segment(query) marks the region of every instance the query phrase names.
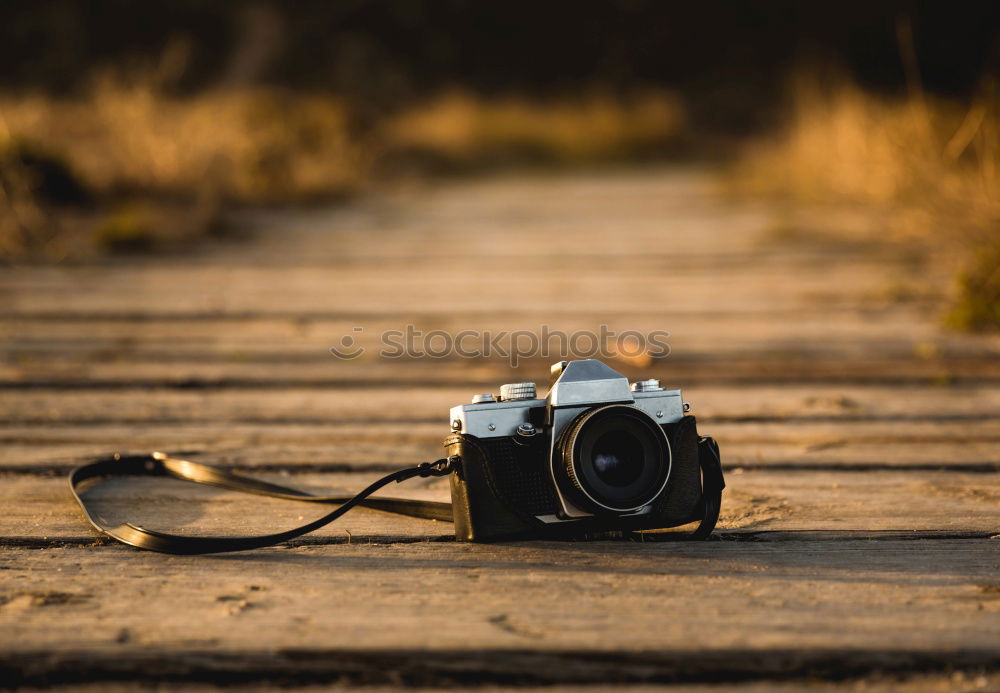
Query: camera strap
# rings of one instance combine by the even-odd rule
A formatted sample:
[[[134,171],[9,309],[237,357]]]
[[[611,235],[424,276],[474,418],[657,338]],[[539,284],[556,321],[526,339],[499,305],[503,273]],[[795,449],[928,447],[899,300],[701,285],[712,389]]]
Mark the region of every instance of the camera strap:
[[[354,496],[322,496],[241,475],[208,465],[172,458],[160,451],[147,455],[115,456],[77,467],[68,475],[70,491],[90,524],[101,534],[134,547],[169,554],[191,555],[239,551],[267,547],[304,535],[333,522],[355,507],[360,506],[412,517],[451,522],[453,518],[452,503],[384,497],[370,498],[373,493],[391,483],[418,477],[439,477],[448,475],[460,465],[460,457],[453,456],[399,470],[382,477]],[[91,509],[79,490],[84,481],[111,476],[167,477],[239,492],[296,501],[339,505],[335,510],[313,521],[283,532],[264,535],[225,537],[183,536],[147,529],[129,522],[112,526]],[[631,532],[624,535],[638,541],[670,541],[680,539],[699,540],[709,538],[718,518],[722,490],[725,486],[717,444],[710,437],[700,437],[698,447],[703,489],[698,527],[689,534],[650,532]]]
[[[238,551],[266,547],[301,536],[331,523],[358,505],[407,516],[452,522],[452,507],[450,503],[381,497],[368,498],[376,491],[393,482],[397,483],[416,477],[447,476],[459,462],[457,457],[446,458],[393,472],[374,482],[355,496],[318,496],[299,490],[255,479],[203,464],[172,458],[163,453],[155,452],[149,455],[117,456],[77,467],[69,475],[70,490],[86,518],[97,531],[109,537],[138,548],[165,553],[190,555]],[[148,529],[129,523],[110,525],[91,510],[78,490],[83,481],[109,476],[131,476],[168,477],[235,491],[289,500],[340,505],[335,510],[311,522],[287,531],[264,535],[232,537],[203,537],[175,535]]]
[[[702,478],[702,497],[698,506],[698,525],[692,531],[682,534],[675,532],[643,531],[627,533],[628,537],[636,541],[645,542],[655,542],[685,540],[699,541],[709,539],[718,521],[721,505],[721,495],[726,486],[724,478],[718,444],[711,436],[700,436],[697,443],[698,460]]]

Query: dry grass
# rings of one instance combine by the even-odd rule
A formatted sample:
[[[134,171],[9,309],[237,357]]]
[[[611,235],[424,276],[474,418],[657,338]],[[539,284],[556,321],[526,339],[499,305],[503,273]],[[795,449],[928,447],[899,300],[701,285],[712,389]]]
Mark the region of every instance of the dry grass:
[[[87,236],[92,250],[154,250],[164,247],[163,236],[179,237],[175,230],[165,234],[161,227],[192,227],[178,235],[183,242],[218,224],[215,216],[222,201],[242,203],[289,203],[349,194],[365,187],[374,175],[415,170],[422,173],[526,162],[573,164],[629,158],[657,151],[675,139],[684,124],[678,101],[663,92],[647,92],[623,99],[597,94],[579,100],[543,103],[511,98],[487,102],[457,92],[432,99],[368,125],[362,138],[352,124],[352,110],[334,96],[258,88],[217,89],[185,97],[169,96],[155,86],[160,81],[149,76],[138,80],[103,79],[81,97],[57,99],[39,94],[0,94],[0,219],[0,258],[53,260],[67,256],[67,235]],[[33,166],[20,159],[25,147],[38,151],[62,173],[77,180],[97,200],[96,212],[73,214],[52,203]]]
[[[848,84],[826,90],[806,84],[795,89],[794,107],[787,127],[777,136],[750,145],[733,179],[736,189],[743,194],[769,196],[814,213],[836,232],[892,240],[933,253],[936,259],[961,263],[948,322],[957,327],[971,329],[1000,326],[1000,107],[996,94],[988,91],[969,106],[914,95],[907,99],[878,98]]]
[[[284,200],[351,189],[359,185],[364,167],[364,154],[350,137],[345,106],[331,97],[292,95],[272,90],[213,91],[186,98],[170,98],[149,86],[102,82],[81,99],[55,99],[40,95],[0,96],[0,139],[19,138],[42,143],[47,149],[59,152],[88,183],[102,191],[137,190],[187,194],[211,183],[228,197],[256,201]]]
[[[12,153],[3,152],[0,167],[0,258],[11,259],[18,259],[38,249],[46,247],[58,232],[58,225],[34,193],[31,179]]]
[[[183,98],[167,96],[152,86],[156,80],[129,82],[103,80],[81,97],[58,99],[39,94],[0,95],[0,261],[55,261],[84,258],[107,251],[153,251],[190,246],[193,239],[220,229],[225,202],[281,203],[348,194],[362,186],[369,167],[369,149],[358,144],[350,131],[348,110],[335,98],[258,89],[218,90]],[[61,198],[51,183],[66,178],[87,192],[88,205]]]
[[[682,112],[676,100],[663,92],[646,92],[624,100],[598,94],[576,101],[542,103],[510,98],[490,102],[458,93],[444,95],[384,119],[367,138],[359,139],[351,130],[349,109],[334,97],[264,89],[215,90],[186,98],[169,98],[148,85],[103,81],[84,98],[57,100],[39,95],[0,96],[0,142],[14,138],[43,143],[47,150],[59,152],[84,179],[101,190],[150,190],[185,193],[212,182],[228,197],[246,201],[290,201],[356,189],[366,182],[374,157],[391,159],[412,153],[474,166],[506,159],[522,161],[536,159],[568,164],[601,161],[632,155],[670,142],[682,128]]]
[[[622,98],[603,93],[594,93],[582,98],[542,102],[513,97],[486,100],[460,92],[450,92],[401,113],[387,122],[382,132],[385,157],[392,160],[408,156],[458,168],[465,168],[513,162],[571,165],[639,158],[660,152],[673,143],[684,129],[684,114],[678,100],[669,93],[651,90]]]

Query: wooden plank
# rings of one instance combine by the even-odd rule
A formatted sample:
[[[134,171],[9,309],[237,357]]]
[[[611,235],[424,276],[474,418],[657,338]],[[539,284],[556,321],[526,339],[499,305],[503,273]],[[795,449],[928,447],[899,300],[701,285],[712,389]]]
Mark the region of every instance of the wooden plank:
[[[646,171],[558,179],[515,178],[454,184],[386,195],[340,209],[254,215],[255,241],[210,247],[196,257],[144,259],[93,267],[11,268],[0,281],[0,546],[0,682],[86,684],[230,683],[439,685],[501,684],[729,683],[750,691],[797,687],[833,675],[893,690],[893,684],[949,686],[954,672],[981,689],[1000,676],[999,542],[1000,339],[944,333],[935,322],[941,296],[912,288],[913,269],[871,243],[792,244],[765,239],[768,217],[761,209],[720,206],[703,177]],[[412,322],[425,329],[554,327],[569,331],[599,325],[672,331],[670,357],[653,363],[611,360],[631,378],[657,377],[684,390],[705,431],[720,438],[729,478],[718,540],[697,545],[612,542],[463,545],[449,541],[451,526],[364,510],[289,546],[230,556],[187,558],[154,555],[96,542],[65,490],[65,468],[99,454],[166,448],[322,492],[355,490],[384,470],[436,456],[450,406],[510,380],[543,380],[551,358],[529,359],[514,371],[503,361],[333,359],[326,350],[357,324],[370,348],[381,330]],[[325,508],[235,495],[173,482],[130,479],[89,491],[104,514],[189,533],[260,532],[301,524]],[[400,495],[446,500],[443,480],[421,480],[392,490]],[[949,269],[935,263],[920,278],[932,284]]]
[[[440,387],[304,389],[222,389],[201,391],[139,388],[66,390],[39,388],[0,398],[0,422],[47,425],[116,421],[123,423],[175,422],[312,423],[436,423],[444,421],[451,406],[468,401],[474,388],[467,384]],[[899,386],[817,384],[743,387],[702,385],[683,390],[702,424],[713,423],[901,421],[943,422],[1000,420],[1000,388],[983,386]],[[660,375],[668,385],[669,368]],[[489,384],[496,391],[500,382]]]
[[[733,313],[764,302],[775,308],[791,309],[831,293],[831,286],[844,285],[836,294],[855,300],[877,294],[886,284],[872,265],[860,269],[852,262],[832,263],[824,272],[791,277],[745,265],[726,269],[729,282],[744,284],[747,290],[733,293],[728,282],[719,282],[714,272],[676,273],[670,263],[655,269],[633,268],[625,257],[619,259],[595,257],[590,269],[599,270],[603,281],[593,282],[593,274],[572,266],[560,269],[557,261],[520,270],[518,280],[505,283],[503,295],[494,283],[482,281],[483,271],[501,267],[509,258],[480,257],[473,261],[448,264],[447,284],[464,288],[460,295],[443,290],[440,257],[422,264],[408,262],[399,268],[410,271],[376,273],[368,264],[333,267],[321,264],[297,264],[294,282],[287,279],[287,266],[198,267],[185,262],[166,262],[154,268],[138,266],[116,268],[115,277],[123,285],[107,282],[104,273],[96,269],[63,270],[55,287],[78,290],[68,295],[36,284],[36,291],[22,291],[13,296],[8,311],[21,313],[66,310],[113,312],[141,309],[144,299],[157,298],[156,310],[277,310],[291,300],[296,310],[317,311],[338,307],[367,312],[399,310],[400,298],[431,312],[504,310],[522,300],[540,311],[569,306],[587,307],[597,315],[626,304],[636,311],[661,311],[664,303],[688,295],[706,305]],[[204,290],[226,290],[225,298],[206,306]],[[8,275],[14,286],[19,274]],[[562,289],[558,297],[551,295],[552,289]],[[121,292],[122,285],[137,289]],[[674,260],[679,269],[684,258]]]
[[[203,462],[238,470],[297,470],[334,471],[365,470],[386,472],[420,461],[435,459],[441,454],[438,435],[432,440],[395,443],[365,441],[344,443],[342,438],[311,444],[288,444],[252,443],[244,439],[205,441],[180,440],[175,447],[164,445],[164,436],[152,437],[145,446],[133,438],[122,438],[117,446],[108,441],[88,443],[68,441],[38,445],[10,444],[0,449],[0,470],[40,474],[63,473],[80,464],[115,454],[146,454],[157,449]],[[964,472],[997,473],[998,465],[994,444],[983,443],[958,449],[956,444],[928,445],[916,443],[897,446],[876,445],[865,449],[845,449],[803,453],[799,447],[767,450],[766,457],[761,446],[724,446],[724,460],[729,471],[774,469],[789,473],[807,470],[845,471],[888,470],[894,469],[916,471],[950,470]]]
[[[719,527],[724,530],[907,532],[971,532],[986,536],[1000,531],[1000,475],[945,472],[788,472],[760,470],[729,475]],[[275,500],[218,490],[169,479],[118,478],[105,481],[87,495],[109,523],[132,521],[154,529],[211,534],[264,533],[297,526],[329,512],[328,506]],[[0,506],[8,508],[0,521],[0,541],[44,537],[46,542],[78,541],[93,536],[69,496],[64,478],[6,474],[0,491]],[[401,541],[448,537],[453,533],[449,524],[415,520],[375,511],[359,510],[310,536],[312,540],[340,541],[396,538]],[[321,494],[352,494],[378,476],[370,473],[259,474],[255,476]],[[449,501],[448,479],[413,480],[385,491],[382,495]]]
[[[307,387],[324,389],[365,387],[385,388],[443,386],[488,387],[517,378],[537,378],[551,366],[551,359],[521,361],[515,369],[505,360],[470,361],[453,358],[435,362],[361,361],[297,362],[284,360],[268,364],[233,361],[168,363],[99,361],[91,357],[84,359],[41,361],[26,360],[0,367],[0,387],[7,391],[60,388],[71,389],[154,388],[203,389],[232,388],[245,389]],[[640,372],[654,376],[665,371],[678,374],[670,379],[672,385],[683,388],[706,385],[841,384],[846,386],[869,385],[994,385],[1000,382],[1000,361],[993,356],[912,360],[875,357],[855,360],[804,353],[798,355],[782,352],[734,357],[684,360],[672,355],[669,365]],[[612,366],[628,374],[636,370],[615,359],[607,359]]]
[[[517,314],[478,312],[437,314],[420,311],[332,316],[291,313],[270,317],[180,314],[164,319],[136,315],[129,320],[110,320],[97,315],[63,313],[44,319],[29,316],[0,318],[0,332],[6,351],[13,355],[36,352],[55,358],[98,353],[132,359],[169,357],[173,361],[198,358],[221,359],[238,355],[262,360],[320,358],[344,335],[351,335],[359,345],[377,350],[386,331],[403,329],[408,325],[422,333],[440,329],[453,334],[470,329],[490,331],[492,335],[548,326],[549,332],[595,332],[602,323],[615,333],[669,331],[669,342],[678,353],[733,355],[771,350],[866,356],[866,349],[883,349],[907,359],[919,348],[929,357],[997,353],[993,345],[960,333],[940,333],[932,323],[913,327],[914,311],[908,307],[864,312],[855,307],[835,307],[821,314],[801,316],[801,306],[779,312],[765,306],[760,309],[729,312],[670,308],[609,314],[589,310],[575,315],[571,309],[554,316],[537,308]],[[555,349],[561,342],[552,336],[550,343]],[[478,341],[467,337],[465,344],[472,345]],[[365,331],[353,333],[359,325]]]
[[[139,311],[143,313],[184,310],[327,311],[334,305],[354,310],[393,311],[403,305],[446,314],[458,310],[505,310],[524,303],[553,315],[575,304],[612,315],[626,306],[649,313],[679,303],[703,311],[723,308],[734,314],[758,306],[802,308],[803,304],[830,304],[842,299],[858,303],[885,293],[884,260],[868,248],[826,247],[811,250],[761,243],[760,227],[768,222],[761,212],[670,198],[668,177],[653,187],[637,182],[635,192],[597,195],[591,203],[578,199],[579,179],[544,197],[529,194],[504,200],[505,210],[489,214],[487,194],[470,196],[462,185],[420,201],[378,200],[331,213],[277,216],[261,230],[281,230],[246,248],[229,247],[201,261],[184,258],[151,263],[139,261],[115,268],[116,282],[109,282],[103,267],[7,273],[0,281],[0,289],[12,289],[10,311]],[[449,264],[449,283],[464,287],[460,296],[440,291],[440,248],[448,248],[457,260]],[[524,275],[497,293],[495,284],[480,279],[515,263]],[[558,238],[571,232],[574,243],[538,244],[538,238]],[[519,185],[496,184],[489,193],[504,196],[507,190],[522,191]],[[811,266],[824,271],[791,275],[783,269]],[[288,266],[297,267],[293,281],[285,274]],[[512,208],[520,211],[512,224]],[[596,274],[609,281],[592,281]]]
[[[1000,599],[994,591],[1000,543],[987,539],[926,541],[645,544],[622,543],[475,545],[445,543],[309,546],[216,557],[169,557],[115,547],[64,548],[53,551],[0,549],[0,578],[5,602],[0,613],[0,640],[6,643],[0,666],[8,680],[132,678],[263,681],[271,680],[433,683],[487,682],[598,683],[656,681],[731,681],[887,672],[950,671],[952,667],[996,670],[1000,661]]]
[[[863,690],[867,693],[938,693],[956,688],[974,691],[992,691],[1000,687],[1000,676],[977,668],[952,670],[948,673],[915,673],[911,671],[886,671],[884,665],[892,658],[884,658],[882,667],[864,675],[858,675],[848,680],[842,680],[832,677],[825,681],[819,679],[819,670],[815,668],[806,680],[776,676],[752,678],[744,675],[739,682],[727,681],[724,688],[745,693],[800,693],[805,685],[814,693],[839,693],[845,691]],[[197,693],[246,688],[251,690],[287,687],[292,680],[296,690],[348,691],[363,685],[366,693],[390,693],[400,690],[403,678],[398,667],[383,673],[381,678],[373,677],[363,681],[360,676],[353,678],[310,677],[305,674],[277,681],[235,682],[238,676],[233,670],[210,683],[192,681],[192,675],[166,685],[161,678],[157,687],[171,691],[174,686]],[[502,672],[498,669],[493,675],[476,680],[453,672],[451,680],[442,677],[433,684],[424,669],[424,677],[405,683],[406,687],[426,693],[435,693],[473,687],[491,692],[513,688],[526,693],[550,693],[553,689],[552,681],[541,685],[513,681],[510,667],[500,684],[496,680]],[[720,684],[706,682],[712,677],[702,676],[692,681],[676,682],[681,677],[665,678],[671,683],[613,683],[614,690],[626,693],[712,693],[719,690]],[[117,681],[102,680],[98,683],[80,683],[80,676],[70,673],[60,690],[70,690],[85,693],[113,693],[130,692],[143,683],[119,669]],[[594,683],[570,684],[558,683],[555,689],[562,693],[593,693]],[[19,689],[30,693],[49,689],[49,684],[41,687],[27,686]],[[380,685],[372,680],[387,680],[391,678],[398,683]],[[510,660],[523,661],[524,652],[517,655],[508,654]],[[82,669],[94,672],[84,659],[79,662]],[[51,684],[54,672],[49,672],[45,680]],[[148,670],[153,663],[138,667]],[[508,653],[492,653],[495,658]]]
[[[27,471],[61,471],[89,459],[117,453],[138,454],[159,450],[196,456],[201,461],[240,468],[388,469],[440,456],[442,439],[449,433],[443,416],[437,422],[421,420],[379,420],[374,415],[371,421],[303,421],[291,423],[263,421],[197,422],[172,420],[123,422],[61,422],[0,425],[0,469]],[[726,468],[948,469],[987,472],[1000,470],[1000,419],[959,421],[792,421],[702,422],[700,430],[717,438],[722,448]]]
[[[384,273],[373,272],[373,265],[313,262],[297,263],[295,281],[287,282],[288,264],[269,266],[242,264],[218,268],[169,259],[154,266],[140,261],[131,267],[117,267],[114,276],[135,291],[125,292],[105,281],[105,273],[93,267],[63,268],[44,285],[16,269],[5,275],[0,289],[24,288],[6,305],[5,316],[77,312],[99,316],[142,311],[151,315],[187,312],[286,313],[399,313],[400,303],[391,299],[408,296],[406,303],[430,314],[506,312],[518,304],[503,300],[494,282],[482,282],[482,272],[518,260],[501,255],[448,265],[447,284],[464,287],[462,297],[442,292],[441,258],[421,263],[408,259],[395,265],[386,262]],[[798,263],[772,263],[763,268],[744,263],[721,267],[685,266],[685,258],[675,256],[655,267],[636,267],[632,256],[593,256],[590,262],[568,261],[556,256],[538,263],[526,263],[517,280],[503,285],[512,300],[529,300],[534,312],[541,313],[558,305],[577,313],[585,308],[593,315],[618,307],[638,313],[663,312],[669,298],[689,297],[707,312],[720,311],[731,313],[759,309],[786,311],[828,301],[835,307],[856,306],[886,293],[886,282],[877,272],[879,261],[855,256],[830,261],[824,271],[790,277],[780,270],[802,266]],[[198,289],[230,290],[225,297],[208,303]],[[142,299],[160,298],[155,307],[143,311]],[[729,284],[746,284],[746,292],[732,293]],[[58,296],[64,289],[77,289],[77,295]],[[565,289],[559,298],[542,292]],[[726,272],[728,282],[718,282],[718,272]],[[760,260],[762,256],[751,254],[741,260]],[[311,293],[316,290],[332,291],[323,297]],[[833,291],[839,281],[852,283]],[[634,236],[630,241],[638,246],[643,240]],[[593,282],[596,273],[603,281]]]

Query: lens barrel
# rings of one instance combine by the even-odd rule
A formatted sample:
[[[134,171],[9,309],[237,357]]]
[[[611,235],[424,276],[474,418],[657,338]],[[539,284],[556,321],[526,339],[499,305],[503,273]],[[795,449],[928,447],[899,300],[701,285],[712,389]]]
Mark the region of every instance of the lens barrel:
[[[651,502],[663,491],[670,473],[671,453],[668,439],[660,425],[639,408],[625,405],[610,405],[586,411],[572,422],[561,437],[557,447],[554,469],[561,488],[585,511],[599,513],[621,513],[635,511]]]

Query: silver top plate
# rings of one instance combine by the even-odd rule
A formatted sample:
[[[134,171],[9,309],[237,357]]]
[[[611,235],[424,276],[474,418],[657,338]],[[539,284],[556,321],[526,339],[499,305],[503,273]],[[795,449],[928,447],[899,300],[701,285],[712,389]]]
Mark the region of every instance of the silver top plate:
[[[553,386],[547,398],[551,407],[576,406],[583,404],[600,404],[614,402],[625,402],[633,400],[628,379],[601,362],[593,359],[570,361]]]

